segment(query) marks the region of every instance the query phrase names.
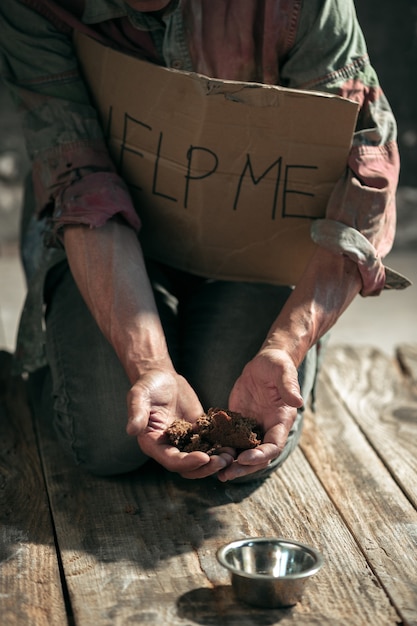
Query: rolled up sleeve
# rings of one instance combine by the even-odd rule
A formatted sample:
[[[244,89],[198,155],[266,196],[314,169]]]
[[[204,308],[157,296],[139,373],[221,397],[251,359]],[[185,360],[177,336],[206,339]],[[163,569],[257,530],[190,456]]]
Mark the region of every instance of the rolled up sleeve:
[[[337,183],[327,205],[326,219],[339,221],[359,231],[370,242],[374,255],[359,253],[358,258],[363,259],[358,264],[362,279],[362,295],[377,295],[385,285],[385,271],[382,261],[391,249],[395,238],[396,220],[396,195],[400,166],[400,161],[396,138],[396,126],[394,117],[382,90],[378,87],[373,69],[368,66],[360,77],[353,81],[348,81],[339,87],[340,95],[358,101],[361,107],[358,123],[344,176]],[[374,85],[368,85],[372,76]]]
[[[76,224],[88,225],[92,228],[103,226],[109,219],[118,215],[137,232],[140,228],[140,220],[133,206],[127,186],[115,170],[105,145],[102,141],[86,142],[81,141],[73,144],[66,144],[38,155],[33,164],[33,179],[38,213],[49,212],[50,229],[46,238],[47,245],[55,245],[59,238],[61,230],[65,225]]]
[[[388,102],[379,84],[377,75],[369,60],[365,41],[356,16],[353,0],[312,0],[304,9],[297,43],[284,68],[283,76],[288,86],[329,92],[356,101],[359,105],[359,114],[345,173],[336,184],[326,207],[326,218],[312,227],[312,235],[315,243],[345,255],[349,249],[349,257],[356,261],[362,278],[362,295],[377,295],[385,285],[386,277],[382,259],[390,251],[395,237],[396,217],[396,194],[400,165],[397,143],[397,130],[395,118]],[[359,236],[354,238],[352,232],[341,236],[340,224],[358,231]],[[343,245],[348,239],[350,243],[347,248]]]
[[[0,10],[0,76],[10,89],[20,115],[28,153],[31,158],[37,217],[46,217],[51,230],[45,237],[49,245],[54,245],[61,228],[67,224],[84,224],[94,227],[100,226],[115,215],[119,215],[136,230],[141,226],[125,183],[118,175],[107,149],[100,121],[80,71],[72,42],[71,32],[61,31],[40,14],[16,0],[2,0]]]

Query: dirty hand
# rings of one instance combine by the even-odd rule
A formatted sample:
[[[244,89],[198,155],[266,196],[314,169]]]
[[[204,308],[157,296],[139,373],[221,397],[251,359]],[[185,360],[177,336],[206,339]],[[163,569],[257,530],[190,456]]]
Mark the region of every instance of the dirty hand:
[[[262,444],[257,448],[243,451],[234,462],[219,473],[218,477],[222,482],[253,473],[264,468],[273,460],[278,457],[283,449],[290,430],[296,418],[297,410],[303,403],[298,382],[298,373],[294,362],[286,351],[268,347],[262,349],[246,366],[234,385],[229,398],[229,408],[246,416],[255,418],[263,428],[265,433]]]
[[[128,395],[128,411],[129,419],[127,429],[128,434],[136,436],[140,447],[143,452],[169,470],[190,479],[203,478],[216,473],[223,469],[233,462],[233,456],[226,451],[216,455],[210,456],[205,453],[197,451],[189,453],[182,452],[177,448],[166,443],[164,433],[165,429],[176,419],[184,419],[192,423],[204,412],[196,394],[185,379],[174,371],[162,369],[148,370],[133,386]]]

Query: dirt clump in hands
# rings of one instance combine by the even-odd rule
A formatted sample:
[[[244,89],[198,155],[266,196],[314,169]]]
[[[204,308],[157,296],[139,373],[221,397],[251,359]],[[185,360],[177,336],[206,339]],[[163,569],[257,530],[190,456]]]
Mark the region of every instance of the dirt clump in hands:
[[[254,448],[261,444],[264,432],[255,419],[246,417],[239,413],[217,408],[210,408],[207,413],[202,416],[193,424],[181,419],[175,420],[165,431],[169,443],[184,452],[201,451],[213,455],[219,448],[230,447],[240,450]]]

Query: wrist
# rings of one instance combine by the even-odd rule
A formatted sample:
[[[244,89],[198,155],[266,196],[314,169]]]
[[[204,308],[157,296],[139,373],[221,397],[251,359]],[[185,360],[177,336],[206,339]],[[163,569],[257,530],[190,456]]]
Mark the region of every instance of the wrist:
[[[320,317],[316,302],[308,299],[305,300],[298,297],[294,290],[287,301],[280,314],[270,329],[262,346],[261,350],[271,350],[284,352],[289,355],[295,366],[299,367],[308,351],[318,338]]]
[[[134,383],[147,372],[151,370],[156,370],[165,371],[169,370],[174,371],[174,367],[171,360],[162,328],[154,329],[145,329],[141,328],[125,332],[123,338],[118,340],[113,338],[112,343],[121,362],[132,384]]]
[[[275,330],[271,330],[264,342],[259,352],[262,353],[273,351],[277,353],[284,353],[290,357],[296,368],[299,367],[312,344],[309,333],[299,327],[291,327],[287,329],[281,327]]]

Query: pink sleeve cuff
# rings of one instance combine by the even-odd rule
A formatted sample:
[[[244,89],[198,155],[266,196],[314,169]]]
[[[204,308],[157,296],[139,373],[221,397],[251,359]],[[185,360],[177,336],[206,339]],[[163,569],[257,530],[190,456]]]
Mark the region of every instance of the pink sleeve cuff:
[[[354,228],[362,233],[373,245],[381,257],[385,257],[392,247],[395,234],[396,216],[396,206],[395,199],[399,166],[399,161],[397,145],[393,142],[385,146],[355,146],[351,149],[345,173],[336,184],[330,197],[326,212],[327,218],[341,222]]]
[[[55,208],[52,219],[53,225],[53,234],[57,234],[63,226],[71,224],[83,224],[95,228],[104,225],[108,220],[117,215],[121,217],[137,232],[140,228],[140,220],[135,210],[129,193],[122,179],[115,172],[94,172],[84,176],[61,191],[55,200]]]
[[[375,248],[365,236],[355,229],[335,220],[325,219],[317,219],[311,225],[311,236],[313,241],[320,246],[325,248],[336,254],[345,255],[356,263],[362,279],[361,296],[378,295],[384,289],[402,289],[412,284],[406,278],[394,271],[384,266]]]
[[[116,172],[105,143],[101,140],[92,140],[65,144],[41,153],[35,158],[33,168],[33,180],[37,205],[36,210],[38,215],[50,213],[52,226],[49,244],[54,246],[60,229],[67,224],[81,224],[88,225],[92,228],[100,226],[115,215],[120,215],[137,232],[140,227],[140,221],[132,202],[127,186]]]

